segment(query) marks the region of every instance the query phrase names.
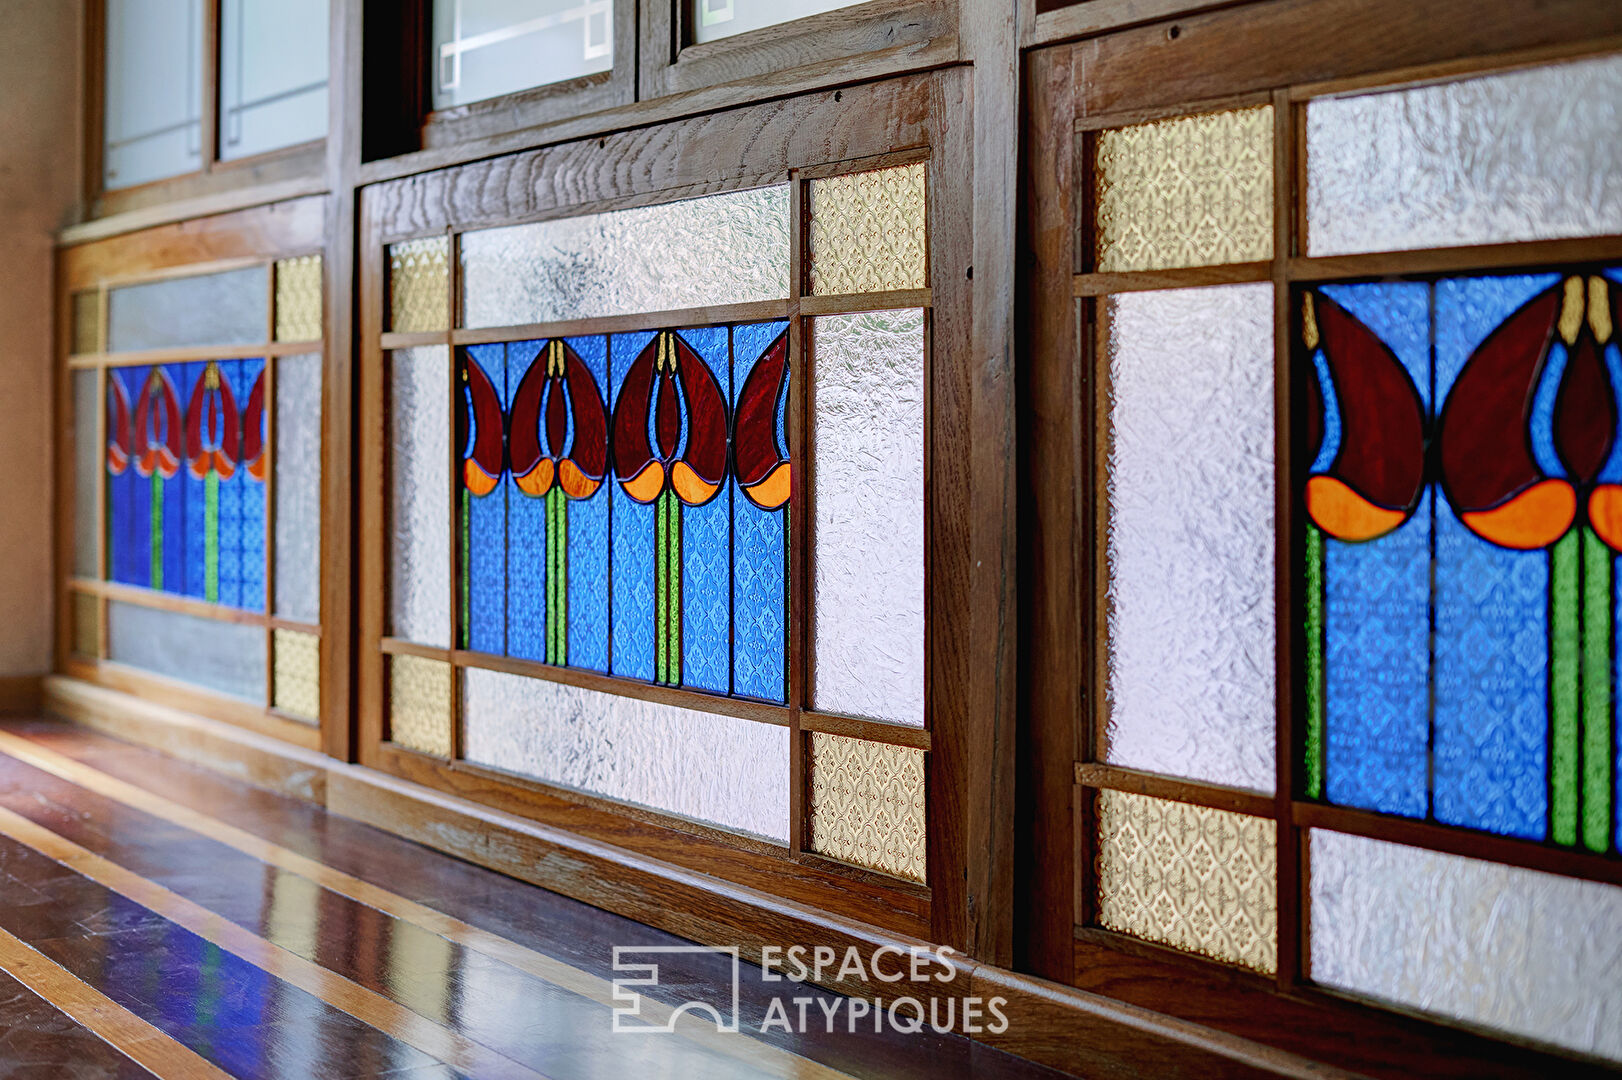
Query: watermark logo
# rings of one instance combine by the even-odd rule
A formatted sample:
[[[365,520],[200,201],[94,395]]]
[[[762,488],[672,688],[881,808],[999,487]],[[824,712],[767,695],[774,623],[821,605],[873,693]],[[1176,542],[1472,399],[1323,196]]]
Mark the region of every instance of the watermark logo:
[[[678,946],[615,946],[613,952],[613,971],[630,973],[636,977],[617,978],[612,981],[613,1013],[613,1032],[620,1033],[674,1032],[682,1015],[708,1016],[720,1032],[739,1033],[740,965],[739,950],[736,946],[720,947],[682,945]],[[660,986],[660,965],[649,957],[707,954],[727,956],[730,960],[730,986],[716,985],[712,997],[688,1000],[667,1011],[665,1007],[646,998],[633,988]],[[649,1013],[643,1011],[643,1005],[650,1005]]]
[[[828,946],[766,946],[761,949],[759,978],[765,995],[758,1021],[743,1024],[740,1009],[742,967],[739,947],[676,946],[615,946],[613,970],[629,974],[613,981],[614,1032],[674,1032],[685,1015],[689,1022],[709,1020],[719,1032],[738,1033],[744,1029],[804,1034],[812,1030],[857,1032],[870,1026],[876,1034],[888,1029],[910,1035],[925,1031],[998,1034],[1008,1029],[1005,997],[951,996],[938,985],[953,982],[959,973],[949,947],[904,949],[886,944],[866,954],[854,946],[841,951]],[[659,956],[714,953],[730,959],[729,986],[718,978],[708,983],[709,994],[672,1006],[643,997],[638,988],[661,987]],[[858,998],[808,990],[804,984],[830,981],[887,984],[882,995]],[[766,984],[788,984],[782,992],[772,991]]]

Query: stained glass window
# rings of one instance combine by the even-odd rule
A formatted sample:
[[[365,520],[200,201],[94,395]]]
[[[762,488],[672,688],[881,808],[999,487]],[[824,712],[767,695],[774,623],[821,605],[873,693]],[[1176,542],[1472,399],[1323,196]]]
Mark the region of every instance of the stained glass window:
[[[770,323],[591,336],[468,347],[460,354],[460,630],[462,647],[680,687],[785,702],[785,626],[789,468],[786,433],[788,370],[787,323]]]
[[[1323,285],[1298,297],[1299,363],[1306,389],[1300,434],[1310,466],[1304,483],[1308,795],[1334,803],[1602,852],[1616,849],[1616,551],[1622,548],[1622,481],[1618,269],[1580,268],[1565,272],[1441,278],[1435,281]]]
[[[267,468],[263,359],[158,364],[109,369],[107,380],[107,468],[109,575],[112,580],[253,611],[265,609],[265,483]]]

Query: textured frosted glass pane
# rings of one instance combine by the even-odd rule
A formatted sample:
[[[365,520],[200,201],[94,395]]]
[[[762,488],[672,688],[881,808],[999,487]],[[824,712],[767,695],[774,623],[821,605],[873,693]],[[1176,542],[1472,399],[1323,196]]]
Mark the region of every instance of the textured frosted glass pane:
[[[204,23],[204,0],[106,0],[104,179],[107,188],[123,188],[201,168],[202,55]]]
[[[221,102],[219,146],[221,159],[244,157],[324,137],[327,130],[327,91],[329,60],[329,0],[224,0],[221,7],[220,88]]]
[[[1315,829],[1310,837],[1311,975],[1316,982],[1447,1017],[1490,1027],[1622,1061],[1622,888]]]
[[[451,437],[448,348],[432,346],[394,352],[390,360],[390,431],[391,526],[390,605],[393,636],[440,647],[450,647],[450,524],[450,480],[447,442]]]
[[[479,669],[463,672],[463,709],[466,757],[469,761],[551,783],[625,801],[786,843],[788,832],[789,731],[785,728]]]
[[[813,325],[813,415],[811,425],[813,476],[813,703],[817,709],[920,726],[924,723],[924,314],[920,309],[820,317]]]
[[[775,186],[625,210],[467,233],[461,238],[464,324],[470,327],[512,325],[784,298],[789,294],[789,215],[787,186]]]
[[[263,703],[266,683],[265,629],[116,602],[108,603],[109,659],[232,697]]]
[[[1097,791],[1097,918],[1102,927],[1270,974],[1276,971],[1276,824],[1271,820],[1117,791]]]
[[[311,341],[322,339],[323,294],[322,255],[312,255],[279,261],[276,265],[276,303],[275,336],[277,341]]]
[[[1107,761],[1121,765],[1265,791],[1274,788],[1274,543],[1272,286],[1259,284],[1118,295],[1107,303],[1109,380],[1108,506],[1109,630]]]
[[[910,165],[813,180],[809,185],[810,219],[809,241],[812,293],[830,295],[927,287],[926,169],[922,162]]]
[[[75,292],[72,297],[72,314],[73,322],[71,351],[75,354],[87,354],[101,351],[101,338],[99,292],[94,291]]]
[[[1097,269],[1104,272],[1210,265],[1262,260],[1272,258],[1273,172],[1273,114],[1270,105],[1262,107],[1164,120],[1098,133],[1096,155]]]
[[[319,636],[312,634],[278,629],[273,632],[273,704],[279,710],[292,716],[318,722],[320,711]]]
[[[389,658],[390,684],[390,741],[418,751],[442,757],[451,757],[451,689],[453,674],[451,665],[443,661],[406,655],[396,655]]]
[[[434,51],[433,108],[441,109],[609,70],[612,66],[613,0],[434,0]]]
[[[276,363],[275,388],[276,401],[275,464],[275,610],[280,616],[310,622],[320,621],[320,581],[322,361],[318,354],[280,358]]]
[[[266,341],[268,322],[268,267],[255,266],[227,272],[163,280],[111,290],[109,297],[109,350],[113,352],[204,345],[256,344]]]
[[[811,849],[826,856],[923,883],[926,870],[925,751],[814,732],[810,737],[811,778],[810,787]]]
[[[1622,127],[1622,56],[1612,56],[1396,92],[1312,101],[1307,107],[1307,251],[1316,255],[1544,239],[1622,232],[1622,147],[1615,135]]]
[[[76,369],[73,373],[74,473],[74,575],[93,578],[101,576],[96,557],[96,540],[101,518],[97,500],[97,489],[103,458],[103,450],[97,437],[100,408],[97,371]]]
[[[72,607],[73,628],[72,637],[74,652],[87,657],[99,656],[100,620],[100,600],[95,596],[84,593],[74,593]]]
[[[707,42],[853,5],[863,0],[686,0],[695,43]]]
[[[391,329],[398,332],[440,331],[449,328],[448,262],[449,242],[448,237],[430,237],[390,245]]]

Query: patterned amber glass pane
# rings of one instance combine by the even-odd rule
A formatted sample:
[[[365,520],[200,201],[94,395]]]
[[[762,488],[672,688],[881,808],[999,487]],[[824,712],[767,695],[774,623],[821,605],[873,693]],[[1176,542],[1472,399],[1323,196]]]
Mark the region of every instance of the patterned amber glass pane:
[[[1109,397],[1107,516],[1109,654],[1105,759],[1113,764],[1266,791],[1274,788],[1275,727],[1273,322],[1271,285],[1251,284],[1209,288],[1127,293],[1111,298],[1107,306]]]
[[[1098,845],[1097,858],[1098,922],[1106,928],[1266,973],[1276,971],[1276,826],[1272,820],[1117,791],[1097,792]]]
[[[100,602],[94,595],[83,593],[73,593],[73,649],[75,653],[88,657],[98,657],[100,650]]]
[[[424,332],[446,330],[449,326],[448,264],[449,260],[449,237],[431,237],[389,245],[390,269],[391,329],[397,332]]]
[[[820,295],[836,295],[927,287],[926,175],[924,162],[910,165],[813,180],[810,185],[810,238],[811,292]]]
[[[312,634],[278,629],[274,631],[273,654],[273,704],[280,712],[317,722],[320,713],[319,636]]]
[[[451,665],[443,661],[407,655],[395,655],[390,658],[390,741],[417,751],[442,757],[451,757]]]
[[[1612,56],[1495,74],[1456,82],[1398,91],[1310,101],[1306,109],[1307,254],[1314,256],[1622,233],[1622,171],[1617,168],[1618,101],[1622,99],[1622,56]]]
[[[1310,974],[1317,983],[1472,1024],[1481,1025],[1622,1062],[1622,892],[1618,887],[1315,829],[1310,833]]]
[[[923,883],[926,869],[924,759],[922,750],[819,733],[810,735],[811,775],[810,791],[811,845],[814,851],[829,857]]]
[[[95,291],[86,291],[72,294],[72,352],[77,355],[101,352],[101,335],[99,294]]]
[[[322,336],[323,295],[322,290],[322,258],[319,254],[283,260],[276,264],[276,341],[304,341],[319,340]]]
[[[1095,163],[1097,268],[1102,273],[1258,261],[1272,257],[1273,170],[1271,106],[1157,121],[1098,133]]]

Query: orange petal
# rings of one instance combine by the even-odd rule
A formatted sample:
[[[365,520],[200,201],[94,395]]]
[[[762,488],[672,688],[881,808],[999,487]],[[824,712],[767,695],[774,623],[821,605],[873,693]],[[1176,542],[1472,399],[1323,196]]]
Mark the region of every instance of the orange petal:
[[[1607,545],[1617,550],[1622,550],[1622,485],[1600,484],[1591,494],[1588,505],[1589,520],[1594,530]]]
[[[211,465],[211,459],[209,454],[205,453],[190,462],[189,471],[198,479],[206,479]]]
[[[222,480],[228,480],[234,475],[235,469],[234,463],[220,451],[213,451],[212,455],[213,459],[213,467]]]
[[[719,484],[711,484],[704,480],[689,466],[684,462],[677,462],[672,468],[672,485],[680,498],[689,505],[697,505],[707,502],[719,488]]]
[[[558,465],[559,483],[567,496],[573,499],[587,499],[596,492],[601,482],[584,474],[572,460],[566,458]]]
[[[1576,497],[1571,485],[1564,480],[1550,479],[1535,484],[1500,506],[1487,510],[1460,514],[1462,522],[1479,536],[1503,547],[1521,550],[1533,550],[1548,546],[1564,535],[1574,519],[1576,511]]]
[[[543,497],[551,489],[555,475],[555,466],[549,458],[541,458],[530,471],[521,476],[515,476],[515,483],[524,494],[533,497]]]
[[[249,461],[248,468],[249,474],[254,480],[262,482],[266,479],[267,471],[267,456],[262,454],[250,462]]]
[[[635,476],[622,482],[622,488],[632,498],[643,503],[650,503],[663,491],[665,476],[663,466],[657,462],[651,462]]]
[[[780,507],[789,499],[791,490],[791,463],[783,462],[774,468],[765,478],[753,485],[743,489],[745,493],[754,504],[766,510],[774,510]]]
[[[1330,536],[1346,542],[1360,542],[1374,539],[1389,533],[1404,521],[1408,515],[1402,511],[1386,509],[1369,502],[1342,481],[1325,474],[1308,479],[1305,492],[1307,509],[1314,522]]]
[[[467,490],[476,496],[485,496],[495,489],[498,478],[490,476],[482,470],[474,460],[468,458],[464,463],[464,479]]]

